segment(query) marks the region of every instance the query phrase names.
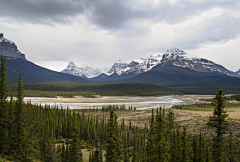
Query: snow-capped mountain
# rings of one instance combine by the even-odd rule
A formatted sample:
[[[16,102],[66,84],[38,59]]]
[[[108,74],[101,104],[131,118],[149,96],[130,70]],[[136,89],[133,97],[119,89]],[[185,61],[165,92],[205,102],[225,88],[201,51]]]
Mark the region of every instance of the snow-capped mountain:
[[[167,50],[164,54],[155,56],[151,55],[151,56],[145,59],[143,58],[130,62],[129,64],[120,62],[120,63],[117,62],[114,64],[109,72],[110,74],[115,73],[119,74],[117,75],[122,75],[126,74],[133,73],[136,75],[146,72],[150,70],[157,65],[162,66],[171,65],[188,68],[195,71],[200,72],[218,72],[231,76],[236,77],[237,75],[233,72],[228,70],[224,67],[206,59],[196,57],[196,56],[188,54],[185,52],[177,48],[172,48],[174,49]]]
[[[64,73],[69,74],[76,76],[79,76],[84,78],[88,77],[86,78],[92,78],[97,76],[101,74],[102,72],[98,69],[97,68],[95,69],[87,66],[83,68],[80,67],[80,68],[75,65],[72,61],[70,61],[67,67],[67,68],[60,72]]]
[[[128,65],[128,63],[118,62],[122,60],[120,60],[114,64],[109,72],[109,74],[116,73],[119,75],[133,73],[136,75],[140,74],[144,72],[146,72],[150,70],[155,66],[160,63],[161,59],[162,59],[162,55],[159,55],[155,56],[151,55],[150,57],[146,58],[139,58],[141,59],[131,61]]]
[[[155,56],[151,55],[146,58],[141,58],[136,60],[132,60],[129,64],[120,60],[114,63],[110,70],[107,73],[106,71],[103,80],[107,80],[111,78],[113,80],[124,79],[136,76],[136,75],[156,69],[156,65],[159,69],[164,66],[171,65],[181,67],[188,68],[194,71],[201,72],[211,73],[212,72],[218,72],[229,76],[236,77],[239,75],[240,71],[238,71],[238,74],[231,71],[220,65],[206,59],[197,57],[193,55],[188,54],[182,50],[176,48],[172,48],[174,49],[167,50],[164,54],[160,54]],[[61,72],[85,78],[92,78],[92,80],[98,79],[97,76],[99,76],[103,71],[89,67],[81,68],[77,67],[73,62],[70,62],[67,68]],[[121,77],[116,77],[120,75]],[[124,78],[123,76],[128,76]],[[103,76],[100,77],[103,78]]]
[[[13,58],[20,58],[25,60],[25,55],[20,52],[17,48],[17,47],[14,42],[11,41],[5,38],[4,37],[3,33],[0,33],[0,53],[4,56],[5,56]]]
[[[239,70],[234,73],[240,77],[240,68]]]
[[[163,66],[171,64],[175,66],[183,67],[188,68],[195,71],[200,72],[217,72],[225,74],[231,76],[236,77],[236,74],[233,72],[227,69],[221,65],[215,63],[206,59],[197,57],[193,55],[190,55],[183,51],[178,49],[179,48],[173,48],[175,49],[167,50],[163,56],[161,62],[161,66]]]

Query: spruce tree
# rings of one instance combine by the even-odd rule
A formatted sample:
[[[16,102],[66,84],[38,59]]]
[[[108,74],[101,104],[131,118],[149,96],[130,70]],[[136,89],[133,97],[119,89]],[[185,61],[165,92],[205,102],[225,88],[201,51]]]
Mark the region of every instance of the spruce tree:
[[[213,139],[213,147],[212,156],[213,162],[223,162],[225,158],[224,159],[225,154],[224,156],[225,141],[224,135],[226,132],[227,127],[228,129],[229,124],[226,119],[228,115],[227,115],[225,110],[224,112],[224,106],[225,108],[224,101],[225,95],[223,91],[223,89],[220,89],[215,98],[216,102],[213,114],[213,116],[210,116],[209,119],[208,125],[215,128],[217,130],[215,131],[216,135]]]
[[[139,154],[137,148],[137,136],[136,138],[137,135],[136,130],[134,127],[134,132],[133,145],[134,149],[133,152],[133,156],[131,162],[139,162]]]
[[[71,162],[82,162],[82,155],[80,143],[80,136],[78,127],[77,122],[78,124],[77,117],[77,116],[75,112],[73,112],[73,116],[72,127],[73,128],[72,133],[72,139],[73,139],[71,144],[70,147],[70,158]]]
[[[98,162],[103,162],[103,156],[102,145],[100,145],[100,149],[98,158]]]
[[[14,136],[14,123],[13,125],[14,119],[14,105],[13,100],[13,96],[11,93],[11,96],[9,106],[9,120],[10,118],[9,122],[9,126],[8,131],[9,129],[8,139],[9,147],[11,148],[13,145],[12,139]],[[10,150],[9,153],[11,152]]]
[[[33,150],[32,142],[30,138],[29,137],[28,139],[29,133],[27,130],[27,125],[26,125],[28,117],[25,104],[24,105],[23,96],[23,92],[24,92],[22,84],[22,73],[20,73],[18,86],[17,89],[17,101],[16,101],[14,114],[15,118],[13,123],[14,127],[14,136],[12,140],[13,142],[13,148],[11,148],[12,153],[14,158],[24,162],[31,161]]]
[[[185,126],[181,135],[181,154],[182,154],[181,158],[181,162],[189,162],[191,161],[189,157],[189,151],[190,153],[189,146],[187,139],[187,133],[186,128]]]
[[[170,144],[167,137],[167,124],[165,114],[165,110],[160,108],[160,113],[157,112],[157,116],[155,122],[155,128],[153,131],[152,142],[151,154],[149,158],[148,156],[148,161],[153,161],[166,162],[170,161],[170,156],[171,158],[170,151]]]
[[[204,137],[203,136],[201,132],[201,131],[200,129],[199,139],[198,156],[199,157],[198,160],[200,162],[205,162],[206,160],[205,145]]]
[[[198,160],[198,156],[199,158],[198,153],[199,153],[198,148],[198,142],[196,134],[193,138],[192,143],[191,147],[192,145],[192,156],[193,154],[192,159],[193,162],[197,162]]]
[[[6,101],[8,89],[6,81],[6,69],[7,71],[6,62],[6,58],[1,55],[1,60],[0,77],[0,154],[3,154],[8,153],[9,145],[8,135],[9,133],[9,124],[10,120],[9,116],[9,112],[6,103],[8,102]]]
[[[66,144],[62,143],[62,147],[61,158],[61,162],[65,162],[65,145]]]
[[[150,156],[152,155],[151,151],[153,143],[152,139],[154,134],[154,121],[155,123],[154,118],[154,112],[152,108],[152,113],[150,121],[150,129],[147,136],[147,140],[146,153],[147,157],[146,158],[149,162],[150,160]]]
[[[227,152],[227,158],[229,162],[238,162],[237,153],[237,147],[235,141],[233,139],[233,134],[231,131],[227,141],[228,145],[227,146],[227,150],[226,148]]]
[[[106,148],[106,161],[113,162],[120,162],[121,160],[120,140],[118,134],[118,127],[117,118],[116,114],[115,114],[113,109],[111,109],[110,114],[110,119],[108,121],[109,129],[108,136],[108,140],[105,142],[107,143]]]
[[[175,125],[174,119],[175,121],[174,112],[170,109],[169,108],[167,117],[168,123],[168,129],[171,135],[171,132],[174,128],[174,123]]]
[[[128,152],[128,142],[127,138],[128,140],[127,135],[125,132],[125,138],[124,142],[125,140],[124,144],[123,155],[124,156],[123,159],[124,162],[129,162],[130,160]]]
[[[92,157],[92,152],[90,150],[89,157],[89,162],[93,162]]]

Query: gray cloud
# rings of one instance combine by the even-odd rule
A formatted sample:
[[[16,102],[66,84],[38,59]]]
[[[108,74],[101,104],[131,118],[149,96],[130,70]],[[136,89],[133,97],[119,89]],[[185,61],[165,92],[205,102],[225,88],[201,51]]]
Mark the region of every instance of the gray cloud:
[[[191,37],[186,39],[182,38],[181,40],[177,40],[176,44],[183,47],[185,49],[193,49],[197,48],[200,44],[207,43],[213,43],[226,42],[230,40],[234,39],[239,36],[240,32],[240,27],[239,18],[232,17],[231,15],[224,15],[224,16],[216,18],[210,21],[205,22],[205,23],[198,27]]]
[[[83,15],[90,23],[100,28],[107,30],[109,35],[115,35],[116,39],[109,50],[109,44],[104,44],[92,43],[90,39],[77,42],[72,42],[75,48],[70,51],[65,51],[53,49],[45,55],[51,55],[48,60],[67,60],[63,53],[71,53],[71,57],[75,55],[76,59],[79,57],[79,60],[86,60],[92,57],[100,60],[99,52],[105,60],[115,60],[119,59],[119,52],[123,57],[130,58],[136,58],[147,53],[164,52],[168,49],[175,47],[185,50],[197,49],[202,43],[215,42],[226,42],[239,36],[240,30],[240,25],[239,18],[233,17],[229,14],[206,21],[200,24],[198,28],[190,34],[188,33],[181,38],[177,38],[170,42],[148,43],[145,39],[150,31],[149,26],[141,26],[141,23],[145,21],[149,23],[163,22],[173,25],[182,22],[216,7],[231,11],[240,11],[240,0],[203,0],[199,1],[186,0],[182,0],[173,5],[167,1],[161,1],[158,6],[153,7],[150,3],[146,2],[142,3],[137,0],[0,0],[0,18],[8,18],[15,21],[37,24],[53,24],[58,23],[62,24],[66,23],[71,24],[75,16]],[[77,54],[81,52],[81,58]],[[115,54],[115,50],[119,51]],[[60,52],[62,56],[60,57]]]
[[[132,20],[164,21],[171,23],[176,23],[187,19],[192,16],[214,7],[222,7],[227,8],[233,10],[239,10],[240,4],[239,0],[210,0],[212,1],[206,0],[199,2],[187,1],[179,1],[176,5],[172,5],[167,1],[162,1],[157,7],[153,7],[148,3],[141,3],[136,0],[68,0],[0,0],[0,13],[1,17],[9,17],[15,19],[21,19],[35,23],[68,22],[69,18],[77,15],[84,14],[87,19],[98,26],[108,29],[114,30],[121,29],[123,26],[125,24]]]
[[[69,0],[0,0],[0,13],[1,17],[7,17],[12,18],[18,20],[24,20],[28,22],[37,23],[45,23],[60,22],[60,23],[64,22],[68,20],[68,17],[74,16],[80,14],[84,12],[84,6],[85,2],[83,1],[78,1],[80,2]]]

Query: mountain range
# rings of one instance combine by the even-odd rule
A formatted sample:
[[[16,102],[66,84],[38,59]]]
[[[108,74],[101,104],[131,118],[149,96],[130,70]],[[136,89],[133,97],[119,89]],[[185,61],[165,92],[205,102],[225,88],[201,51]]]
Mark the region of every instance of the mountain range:
[[[87,67],[83,68],[79,68],[72,62],[70,62],[66,69],[61,72],[73,75],[83,77],[86,79],[93,81],[105,81],[125,79],[131,78],[143,73],[149,72],[155,67],[162,68],[170,65],[178,67],[186,68],[196,72],[211,73],[217,72],[218,73],[227,75],[233,77],[238,77],[240,72],[240,71],[235,73],[218,64],[206,59],[197,57],[193,55],[190,55],[183,51],[177,48],[172,49],[168,50],[163,54],[155,56],[151,55],[150,57],[145,58],[141,58],[137,60],[133,60],[129,63],[126,63],[119,60],[115,62],[109,71],[105,73],[101,73],[100,69],[95,69]]]
[[[210,88],[215,88],[215,89],[223,87],[229,90],[228,92],[240,93],[240,77],[240,70],[235,73],[218,64],[206,59],[193,56],[177,48],[171,49],[162,54],[154,56],[152,55],[146,58],[142,58],[133,60],[128,63],[123,62],[120,60],[114,63],[112,67],[107,72],[88,66],[90,67],[79,68],[72,62],[70,62],[67,68],[62,72],[53,71],[37,65],[27,60],[24,54],[19,51],[15,43],[3,37],[3,34],[0,34],[0,53],[7,58],[6,64],[8,69],[7,72],[7,81],[15,82],[18,81],[19,73],[22,72],[23,82],[38,82],[61,81],[71,81],[83,83],[99,83],[101,80],[101,83],[146,83],[162,85],[170,87],[183,88],[191,93],[191,89],[198,87],[197,89]]]
[[[99,75],[102,73],[101,70],[97,69],[97,68],[95,69],[88,66],[84,67],[85,68],[80,68],[75,65],[72,61],[70,61],[66,69],[65,69],[61,72],[64,73],[72,75],[81,77],[86,79],[98,76]]]

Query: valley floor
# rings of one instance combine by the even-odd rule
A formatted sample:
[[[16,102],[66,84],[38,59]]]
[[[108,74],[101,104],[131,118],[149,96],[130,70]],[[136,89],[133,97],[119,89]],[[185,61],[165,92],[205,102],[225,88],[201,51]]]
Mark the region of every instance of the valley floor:
[[[193,104],[197,102],[202,102],[201,99],[211,99],[215,96],[211,95],[186,95],[176,96],[171,95],[173,96],[147,97],[139,97],[133,96],[135,97],[127,96],[107,96],[95,98],[85,98],[77,96],[73,98],[60,98],[62,97],[54,98],[32,97],[25,97],[24,100],[26,102],[30,102],[34,104],[40,104],[44,105],[45,104],[53,106],[58,105],[63,107],[64,108],[68,107],[71,109],[78,109],[87,108],[91,107],[100,108],[104,105],[125,105],[126,107],[133,106],[131,107],[136,107],[137,110],[143,110],[155,108],[160,107],[170,108],[171,106],[181,104]]]

